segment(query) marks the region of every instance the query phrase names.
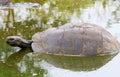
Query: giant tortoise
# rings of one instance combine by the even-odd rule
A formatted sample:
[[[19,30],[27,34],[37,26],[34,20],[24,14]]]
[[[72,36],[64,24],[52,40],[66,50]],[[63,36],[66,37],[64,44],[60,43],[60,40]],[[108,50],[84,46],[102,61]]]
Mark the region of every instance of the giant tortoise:
[[[18,36],[8,36],[7,39],[7,43],[12,46],[19,47],[23,49],[30,48],[35,52],[42,54],[43,55],[37,56],[37,58],[41,57],[46,61],[51,64],[57,67],[78,71],[78,70],[85,71],[89,71],[97,69],[101,67],[111,60],[119,51],[120,49],[120,45],[118,41],[106,30],[100,26],[94,24],[88,23],[68,23],[64,25],[56,28],[51,28],[42,32],[35,33],[32,38],[32,40],[28,40],[28,41]]]
[[[12,46],[24,48],[32,47],[32,48],[34,52],[45,53],[53,54],[68,55],[75,55],[84,56],[101,55],[117,53],[120,49],[120,45],[118,41],[106,30],[100,26],[94,24],[86,23],[68,23],[64,25],[57,28],[51,28],[42,32],[35,33],[32,38],[33,39],[28,41],[18,36],[8,36],[7,39],[7,43]]]

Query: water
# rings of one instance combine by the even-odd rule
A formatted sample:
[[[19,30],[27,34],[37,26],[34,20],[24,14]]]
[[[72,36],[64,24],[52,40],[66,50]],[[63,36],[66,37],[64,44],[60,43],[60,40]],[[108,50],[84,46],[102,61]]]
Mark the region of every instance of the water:
[[[35,1],[30,0],[19,2],[13,0],[13,2],[8,5],[0,6],[0,33],[1,37],[0,42],[0,77],[52,77],[118,77],[120,69],[119,70],[120,64],[120,54],[108,56],[106,56],[107,58],[102,59],[102,61],[96,57],[95,56],[95,61],[91,62],[94,67],[90,66],[90,62],[89,65],[86,60],[89,58],[86,58],[80,58],[76,59],[73,57],[63,57],[59,58],[59,56],[52,57],[47,55],[46,57],[46,61],[45,61],[41,59],[41,55],[33,53],[30,49],[22,50],[8,46],[5,41],[6,37],[12,35],[18,35],[26,39],[31,39],[31,38],[34,33],[43,31],[51,27],[56,27],[64,24],[70,22],[86,22],[93,23],[99,25],[100,25],[114,35],[112,36],[116,37],[116,39],[120,41],[120,4],[119,0],[113,0],[115,1],[109,0],[95,0],[97,1],[89,0],[66,0],[44,1],[40,0],[40,1],[35,0]],[[86,63],[92,70],[89,70],[88,67],[83,69],[81,68],[80,67],[79,71],[72,68],[71,67],[75,67],[76,65],[80,63],[77,61],[82,61]],[[62,65],[60,68],[59,63],[64,63],[67,61],[69,64],[72,63],[68,69],[67,64]],[[100,60],[100,63],[98,63],[98,60]],[[56,59],[56,63],[54,62]],[[53,58],[50,60],[48,59]]]

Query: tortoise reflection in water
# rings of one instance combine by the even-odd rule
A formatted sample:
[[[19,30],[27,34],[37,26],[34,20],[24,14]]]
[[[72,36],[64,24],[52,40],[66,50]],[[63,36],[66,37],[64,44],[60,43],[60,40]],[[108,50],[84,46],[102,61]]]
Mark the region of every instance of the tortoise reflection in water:
[[[32,49],[34,52],[38,52],[42,54],[47,54],[63,56],[74,56],[82,58],[80,57],[96,56],[100,56],[105,55],[114,54],[118,53],[120,49],[120,45],[118,41],[107,31],[103,28],[97,25],[88,23],[70,23],[66,24],[57,28],[51,28],[43,32],[39,32],[33,35],[32,40],[30,41],[25,40],[18,36],[11,36],[7,37],[7,43],[12,46],[24,48],[27,48],[32,47]]]

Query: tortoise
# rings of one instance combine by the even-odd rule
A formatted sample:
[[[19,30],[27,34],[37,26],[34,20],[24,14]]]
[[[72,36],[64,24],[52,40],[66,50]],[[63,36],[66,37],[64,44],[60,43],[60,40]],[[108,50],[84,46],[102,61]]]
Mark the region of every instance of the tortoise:
[[[67,55],[71,55],[86,56],[102,55],[118,53],[120,49],[120,45],[118,41],[113,37],[111,33],[110,33],[102,27],[98,25],[90,23],[83,23],[77,22],[79,23],[68,23],[64,25],[60,26],[56,28],[50,28],[42,32],[35,33],[32,37],[32,40],[28,40],[28,41],[18,36],[8,36],[6,42],[10,45],[15,47],[26,48],[33,48],[31,49],[35,52],[49,54]]]

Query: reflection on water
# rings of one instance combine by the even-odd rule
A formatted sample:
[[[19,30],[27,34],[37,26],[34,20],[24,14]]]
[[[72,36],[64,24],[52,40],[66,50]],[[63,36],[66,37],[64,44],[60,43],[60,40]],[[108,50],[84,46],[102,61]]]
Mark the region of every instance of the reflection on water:
[[[17,62],[18,64],[24,56],[25,54],[30,53],[30,51],[26,51],[26,49],[22,49],[24,50],[21,50],[12,54],[7,58],[6,63],[8,66],[15,66]]]
[[[88,57],[72,56],[63,56],[59,55],[45,54],[33,54],[33,56],[31,55],[32,51],[31,49],[24,49],[12,54],[7,58],[4,66],[8,68],[15,68],[12,70],[17,70],[17,72],[26,74],[30,75],[33,74],[31,75],[36,75],[43,76],[43,74],[45,70],[42,69],[43,68],[45,69],[46,67],[45,65],[48,65],[48,68],[52,66],[50,65],[51,63],[53,67],[54,66],[58,68],[65,69],[73,71],[92,71],[98,69],[103,66],[108,62],[115,56],[117,55],[115,54],[110,55],[96,56]],[[38,72],[41,72],[40,75],[37,73],[37,69],[38,67]],[[42,60],[47,61],[42,63]],[[10,72],[11,76],[13,73]],[[27,57],[25,55],[28,54],[28,56]],[[21,76],[19,77],[25,77],[23,76],[25,75]],[[28,72],[31,71],[32,71],[32,73]],[[28,63],[30,64],[32,65],[28,65]],[[44,64],[44,65],[43,67],[42,64]],[[28,58],[28,57],[32,57],[30,58]],[[27,63],[26,61],[28,59]],[[26,58],[24,59],[25,56]],[[46,63],[47,62],[49,63]]]
[[[35,57],[38,58],[39,57],[51,64],[59,68],[65,69],[73,71],[91,71],[99,69],[101,67],[107,63],[115,56],[117,55],[115,54],[109,55],[95,56],[87,56],[89,57],[85,56],[80,56],[82,57],[78,56],[64,56],[66,55],[62,56],[64,55],[60,55],[46,54],[42,54],[44,55],[39,55]]]
[[[3,72],[6,71],[7,75],[4,75],[3,73],[3,77],[7,77],[5,76],[10,75],[10,77],[14,77],[14,75],[14,74],[18,73],[17,74],[15,77],[25,77],[28,76],[26,77],[36,76],[43,77],[44,73],[44,68],[43,70],[40,66],[39,68],[34,66],[34,61],[31,57],[30,59],[31,55],[32,57],[31,52],[32,54],[31,49],[24,49],[22,50],[18,51],[20,52],[16,52],[12,54],[8,57],[4,63],[2,63],[4,66]],[[12,72],[8,72],[11,70]],[[6,70],[9,69],[8,71]],[[27,54],[29,55],[26,55]],[[11,69],[12,67],[12,70]]]
[[[83,58],[75,57],[63,57],[52,55],[44,55],[43,59],[47,61],[48,62],[48,67],[47,64],[43,61],[41,61],[41,55],[36,55],[30,52],[32,50],[26,49],[28,50],[22,50],[18,53],[18,48],[13,48],[8,46],[5,42],[5,38],[10,35],[18,35],[22,37],[27,39],[31,39],[32,35],[37,32],[40,32],[47,29],[47,28],[60,26],[68,22],[88,22],[97,24],[102,26],[112,33],[119,41],[120,27],[120,5],[119,1],[115,0],[116,1],[108,0],[100,0],[96,1],[86,0],[56,0],[52,1],[44,0],[46,1],[40,0],[34,0],[39,3],[32,3],[32,0],[28,0],[26,1],[31,3],[16,3],[14,2],[18,0],[13,0],[13,3],[8,6],[1,6],[0,9],[0,36],[1,34],[0,45],[0,77],[8,77],[6,76],[13,77],[64,77],[108,77],[106,76],[112,77],[119,76],[119,73],[120,69],[117,67],[120,67],[120,63],[119,59],[120,57],[119,53],[115,58],[112,58],[116,55],[112,55],[101,57],[87,57]],[[74,70],[82,70],[77,72],[73,71]],[[85,63],[86,66],[85,66],[80,63]],[[86,72],[84,72],[89,70],[93,70],[92,71]],[[53,64],[52,66],[49,64]]]

